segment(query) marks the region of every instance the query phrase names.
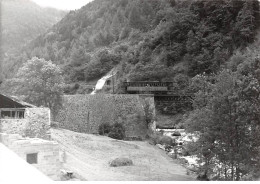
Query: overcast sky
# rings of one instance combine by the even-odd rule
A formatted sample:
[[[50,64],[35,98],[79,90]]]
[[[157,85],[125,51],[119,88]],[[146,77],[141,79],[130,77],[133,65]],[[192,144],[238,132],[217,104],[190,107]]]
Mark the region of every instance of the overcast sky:
[[[93,1],[91,0],[31,0],[38,4],[45,7],[51,7],[59,9],[67,10],[71,10],[78,9],[87,4],[87,3]]]

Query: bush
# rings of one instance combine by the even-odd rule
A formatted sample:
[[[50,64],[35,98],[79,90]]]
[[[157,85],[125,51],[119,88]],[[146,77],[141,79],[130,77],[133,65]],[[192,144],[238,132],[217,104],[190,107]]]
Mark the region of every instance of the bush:
[[[170,151],[174,148],[172,146],[168,145],[165,146],[165,151],[168,152],[172,152]]]
[[[99,126],[98,131],[100,136],[101,135],[109,134],[109,133],[111,130],[111,126],[107,123],[103,123]]]
[[[113,139],[123,140],[125,137],[125,129],[122,124],[118,123],[116,123],[111,127],[111,131],[108,133],[108,137],[115,138]]]
[[[116,158],[116,159],[112,161],[109,165],[112,167],[126,166],[130,166],[133,165],[133,161],[131,159],[127,158]]]
[[[172,138],[168,136],[161,136],[159,140],[159,144],[170,146],[174,144],[172,143],[174,143]]]
[[[175,139],[170,138],[172,137],[161,135],[160,133],[156,133],[152,135],[151,135],[149,140],[148,142],[153,145],[160,144],[168,146],[176,146],[176,144]]]
[[[210,181],[207,175],[205,174],[207,173],[201,173],[203,174],[199,174],[197,177],[197,180],[204,181]]]
[[[58,128],[59,127],[59,123],[58,122],[54,122],[52,121],[50,125],[51,128]]]
[[[190,154],[188,150],[184,149],[182,151],[182,155],[185,156],[190,156]]]

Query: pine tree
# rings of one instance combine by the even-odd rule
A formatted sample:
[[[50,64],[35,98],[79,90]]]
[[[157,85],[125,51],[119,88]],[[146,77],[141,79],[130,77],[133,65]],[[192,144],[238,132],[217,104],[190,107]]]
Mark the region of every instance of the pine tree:
[[[143,28],[143,23],[141,17],[140,11],[138,10],[136,6],[133,6],[130,13],[129,18],[129,26],[133,28],[142,30]]]
[[[118,16],[118,14],[115,14],[112,21],[111,28],[110,27],[111,31],[111,34],[112,32],[115,41],[116,41],[118,40],[121,28],[121,26]]]
[[[255,33],[254,29],[258,26],[259,26],[259,20],[255,19],[259,17],[259,13],[257,15],[255,12],[255,8],[257,7],[253,7],[254,3],[253,5],[252,1],[246,1],[243,7],[238,14],[235,27],[236,30],[242,39],[242,44],[245,45],[245,44],[253,41],[253,38]],[[259,4],[258,7],[259,8]],[[257,10],[259,11],[259,9]],[[255,17],[256,15],[257,17]]]

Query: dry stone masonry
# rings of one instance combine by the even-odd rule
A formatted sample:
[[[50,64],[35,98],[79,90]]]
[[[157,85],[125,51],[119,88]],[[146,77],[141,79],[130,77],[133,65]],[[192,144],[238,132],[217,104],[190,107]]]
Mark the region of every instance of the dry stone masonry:
[[[147,125],[145,118],[144,106],[146,101],[149,105],[153,115],[155,116],[154,100],[152,95],[146,95],[142,96],[136,95],[125,95],[99,94],[94,95],[68,95],[64,96],[63,101],[63,106],[57,115],[55,120],[58,122],[60,127],[63,128],[78,132],[91,133],[98,133],[98,128],[100,124],[105,123],[113,124],[117,122],[123,124],[126,130],[126,137],[137,137],[144,138],[147,134],[150,129],[155,128],[155,125]]]
[[[50,110],[47,108],[26,108],[25,111],[24,118],[20,119],[0,119],[0,132],[2,132],[10,134],[17,134],[21,135],[25,137],[35,137],[45,139],[50,139],[50,135],[49,131],[50,127]]]
[[[17,134],[12,134],[0,133],[0,142],[1,142],[23,159],[30,163],[47,176],[54,180],[59,180],[60,175],[59,177],[61,167],[61,163],[59,159],[59,146],[57,142],[45,140],[37,138],[21,138],[23,137]]]

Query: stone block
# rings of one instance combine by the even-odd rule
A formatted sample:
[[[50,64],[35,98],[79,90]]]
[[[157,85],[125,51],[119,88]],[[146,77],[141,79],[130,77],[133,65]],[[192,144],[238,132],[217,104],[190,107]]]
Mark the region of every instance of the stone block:
[[[59,170],[61,169],[61,163],[59,160],[59,146],[57,142],[49,141],[38,139],[23,138],[19,135],[10,135],[5,133],[1,133],[0,135],[2,139],[6,143],[7,143],[9,148],[12,150],[23,159],[26,160],[26,154],[31,153],[38,153],[38,164],[31,164],[34,166],[43,173],[48,176],[51,176],[51,178],[57,179],[59,174]]]

